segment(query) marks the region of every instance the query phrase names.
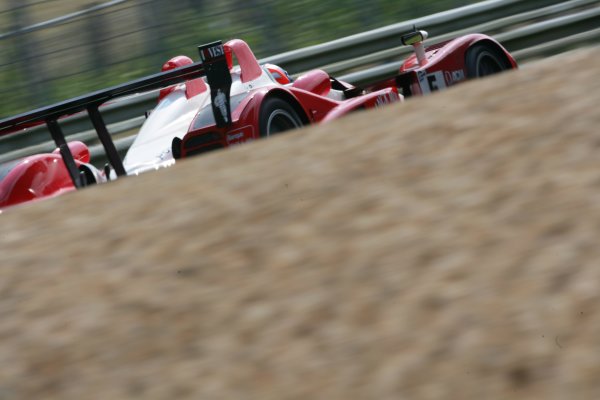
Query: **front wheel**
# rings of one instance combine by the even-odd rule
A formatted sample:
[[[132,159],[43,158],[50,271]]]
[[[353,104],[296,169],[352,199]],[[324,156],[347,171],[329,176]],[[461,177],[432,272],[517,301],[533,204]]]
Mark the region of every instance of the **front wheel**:
[[[467,74],[467,78],[480,78],[486,76],[495,74],[511,68],[510,64],[504,55],[499,50],[484,44],[477,44],[468,49],[465,59]]]
[[[283,100],[275,97],[266,98],[261,107],[259,121],[260,137],[267,137],[284,132],[285,131],[298,128],[303,126],[302,120],[300,117],[290,104]]]

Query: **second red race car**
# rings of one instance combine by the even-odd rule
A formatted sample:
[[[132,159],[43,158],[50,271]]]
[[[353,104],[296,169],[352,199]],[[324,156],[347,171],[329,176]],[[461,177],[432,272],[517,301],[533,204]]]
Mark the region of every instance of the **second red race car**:
[[[198,47],[201,61],[196,63],[187,57],[177,56],[165,63],[160,73],[6,119],[0,121],[0,136],[11,134],[27,134],[26,129],[45,123],[57,147],[56,152],[31,156],[0,165],[0,210],[12,205],[56,195],[92,184],[172,165],[177,159],[251,141],[310,124],[330,121],[357,110],[373,108],[400,101],[411,96],[428,94],[467,80],[517,68],[517,64],[508,51],[492,38],[481,34],[470,34],[426,48],[422,45],[428,33],[416,29],[401,36],[403,44],[414,46],[414,53],[405,60],[397,74],[381,81],[359,88],[330,76],[324,70],[313,70],[293,80],[281,67],[269,64],[261,65],[245,42],[237,39],[225,43],[217,42]],[[161,88],[158,104],[148,116],[122,161],[103,120],[100,107],[111,99]],[[81,142],[67,142],[60,126],[60,118],[86,111],[105,150],[110,165],[101,170],[91,164],[89,148]]]

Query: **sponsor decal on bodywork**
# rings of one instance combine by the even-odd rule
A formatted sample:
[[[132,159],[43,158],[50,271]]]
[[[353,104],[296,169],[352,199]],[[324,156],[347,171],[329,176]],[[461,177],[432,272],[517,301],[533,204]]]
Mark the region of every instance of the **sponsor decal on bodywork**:
[[[248,125],[236,131],[228,133],[226,137],[227,144],[230,145],[241,144],[250,141],[252,137],[252,130],[253,132],[252,126]]]
[[[396,92],[392,91],[378,95],[376,100],[375,107],[378,107],[396,102],[399,100],[399,96]]]
[[[223,45],[220,42],[219,44],[209,47],[203,48],[201,52],[200,53],[202,61],[205,62],[209,61],[215,58],[224,56],[225,54]]]
[[[236,133],[232,133],[227,135],[227,140],[228,144],[231,144],[233,142],[238,141],[243,138],[244,138],[244,134],[243,132],[240,132]]]
[[[218,90],[214,100],[214,104],[220,112],[222,117],[225,122],[225,123],[229,123],[228,114],[228,109],[227,98],[225,94],[219,89]]]
[[[448,86],[455,84],[466,79],[465,74],[465,72],[461,69],[462,70],[449,71],[445,71],[444,75],[445,75],[446,82]]]

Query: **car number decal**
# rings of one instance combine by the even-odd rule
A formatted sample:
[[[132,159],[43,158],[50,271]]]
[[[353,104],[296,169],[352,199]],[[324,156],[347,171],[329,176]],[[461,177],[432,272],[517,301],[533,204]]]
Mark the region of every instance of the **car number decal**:
[[[418,74],[417,74],[420,87],[423,94],[430,94],[430,93],[447,87],[444,77],[444,73],[442,71],[438,71],[428,74],[424,71],[418,71]]]

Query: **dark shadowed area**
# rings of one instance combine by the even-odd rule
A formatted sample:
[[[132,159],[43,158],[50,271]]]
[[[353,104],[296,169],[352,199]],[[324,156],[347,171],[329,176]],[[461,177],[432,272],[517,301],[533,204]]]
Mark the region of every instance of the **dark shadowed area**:
[[[600,49],[565,54],[492,79],[468,83],[442,93],[249,145],[181,162],[172,168],[6,211],[1,217],[0,252],[0,399],[312,399],[600,399],[600,279],[598,235],[600,230],[600,79]]]

